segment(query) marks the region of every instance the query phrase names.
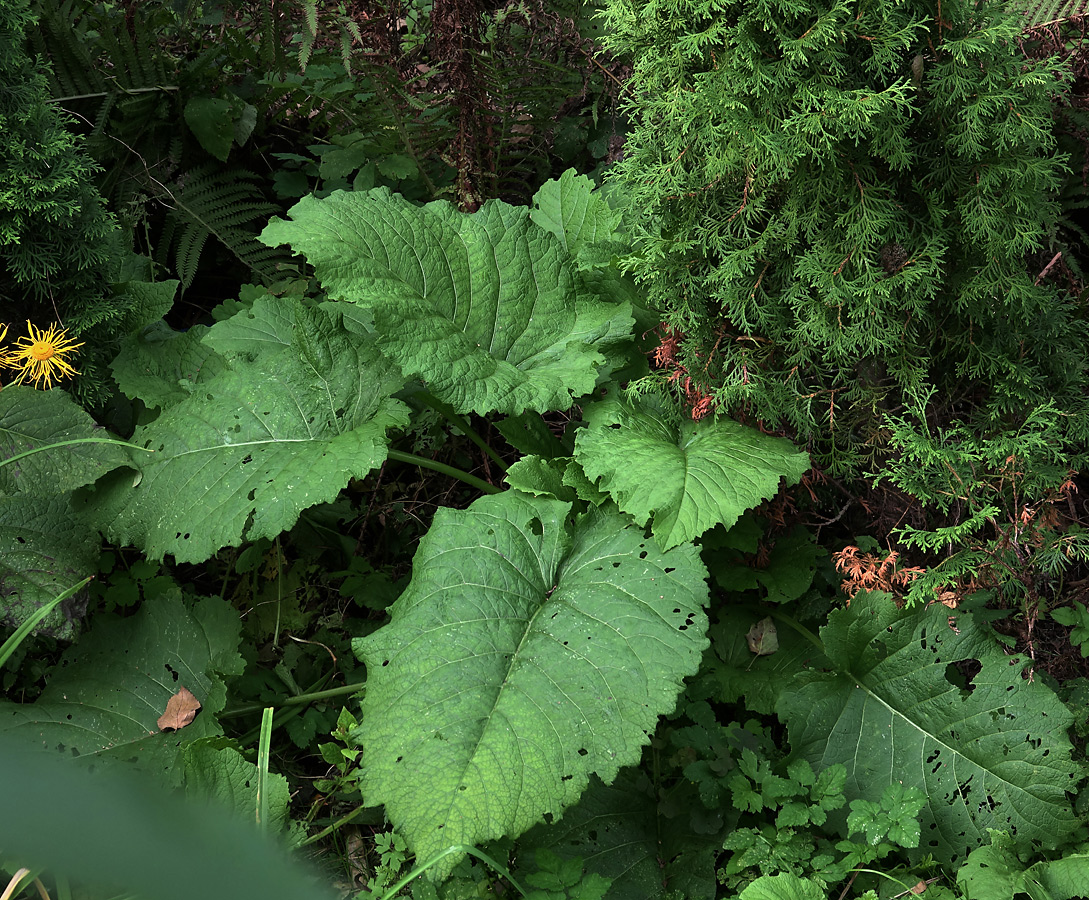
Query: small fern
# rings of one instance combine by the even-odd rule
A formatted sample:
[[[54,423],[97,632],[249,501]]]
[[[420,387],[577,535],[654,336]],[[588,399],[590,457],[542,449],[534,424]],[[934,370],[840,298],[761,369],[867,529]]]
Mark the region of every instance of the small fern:
[[[62,3],[57,0],[41,0],[37,5],[38,26],[30,30],[28,40],[35,53],[50,64],[47,75],[55,102],[67,102],[75,100],[99,99],[107,94],[106,81],[96,66],[88,44],[75,24],[78,17],[72,0]]]
[[[267,283],[276,275],[276,263],[284,258],[283,253],[258,243],[250,226],[262,223],[279,209],[262,198],[259,179],[253,173],[239,169],[220,170],[212,163],[188,172],[171,186],[164,186],[165,196],[161,199],[170,209],[156,253],[157,261],[168,266],[172,255],[174,269],[184,291],[192,284],[202,252],[209,237],[214,237],[260,280]]]
[[[1022,0],[1011,5],[1011,9],[1024,9],[1024,28],[1029,29],[1037,29],[1054,25],[1077,18],[1089,15],[1089,3],[1085,0]]]

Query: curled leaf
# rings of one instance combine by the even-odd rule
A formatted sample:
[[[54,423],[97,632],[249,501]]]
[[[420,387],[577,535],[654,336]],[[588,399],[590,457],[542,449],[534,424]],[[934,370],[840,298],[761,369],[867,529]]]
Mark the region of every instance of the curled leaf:
[[[202,705],[186,687],[182,686],[168,701],[164,714],[158,718],[157,723],[160,731],[177,731],[193,722]]]
[[[755,623],[746,634],[746,638],[750,651],[757,656],[764,656],[774,654],[779,648],[776,628],[771,617],[767,617]]]

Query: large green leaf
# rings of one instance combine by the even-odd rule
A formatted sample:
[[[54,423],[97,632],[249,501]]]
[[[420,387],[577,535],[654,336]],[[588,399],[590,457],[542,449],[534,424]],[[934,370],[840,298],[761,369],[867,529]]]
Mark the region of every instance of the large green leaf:
[[[783,439],[771,437],[727,419],[674,423],[670,416],[645,402],[636,407],[620,401],[608,400],[585,406],[584,417],[590,426],[580,431],[576,439],[576,456],[587,475],[640,523],[652,522],[652,531],[662,548],[674,547],[695,538],[717,524],[732,526],[743,513],[777,492],[782,477],[788,485],[797,483],[810,466],[808,456]]]
[[[134,486],[131,474],[108,478],[94,491],[92,513],[117,543],[136,543],[153,559],[172,553],[179,562],[202,562],[223,547],[259,537],[273,537],[294,525],[303,509],[333,500],[351,477],[361,477],[385,460],[387,428],[407,425],[407,407],[389,396],[403,384],[399,375],[367,337],[346,333],[335,314],[305,308],[296,301],[280,300],[293,308],[294,328],[291,344],[270,342],[264,351],[234,359],[232,367],[204,384],[187,399],[166,410],[153,424],[136,430],[133,441],[156,451],[146,460],[136,459],[142,475]]]
[[[219,160],[226,162],[234,139],[236,111],[235,106],[227,99],[208,97],[195,97],[188,101],[183,112],[184,119],[204,149]]]
[[[0,497],[0,622],[12,628],[17,627],[57,596],[97,571],[100,543],[98,536],[75,517],[69,496],[42,498],[14,495]],[[82,590],[53,609],[36,627],[35,632],[72,641],[78,634],[87,603],[87,591]]]
[[[574,169],[569,169],[558,178],[543,185],[535,195],[531,217],[536,224],[557,236],[567,252],[584,264],[609,261],[625,247],[615,236],[621,225],[621,214],[611,208],[602,195],[594,189],[593,183],[588,177],[577,174]]]
[[[581,292],[574,262],[555,236],[531,223],[528,210],[492,200],[471,216],[460,213],[450,204],[437,202],[421,208],[383,188],[365,192],[336,192],[322,200],[306,196],[290,212],[293,221],[272,220],[260,237],[269,246],[287,243],[305,255],[330,297],[353,301],[371,309],[383,351],[409,375],[421,377],[435,395],[461,412],[517,414],[527,408],[541,412],[569,407],[572,399],[592,391],[607,350],[631,337],[631,305],[603,302]]]
[[[440,510],[414,557],[412,582],[392,608],[392,623],[354,645],[369,669],[362,721],[354,737],[363,749],[364,792],[368,803],[384,803],[391,820],[422,859],[452,844],[471,843],[521,833],[546,816],[557,816],[580,796],[593,772],[609,783],[621,766],[637,762],[659,715],[672,710],[683,678],[696,672],[705,641],[705,571],[692,546],[662,553],[625,517],[594,512],[569,522],[569,504],[513,492],[481,498],[466,511]]]
[[[721,849],[721,837],[693,834],[681,821],[667,819],[662,812],[663,803],[646,777],[635,769],[620,774],[614,784],[607,786],[595,777],[577,804],[566,812],[558,823],[534,826],[519,842],[520,858],[528,860],[532,848],[548,848],[562,857],[583,857],[588,870],[610,878],[613,882],[604,900],[655,900],[659,898],[710,898],[716,895],[715,856]]]
[[[827,662],[820,649],[789,624],[779,621],[775,623],[778,646],[774,653],[757,656],[749,646],[747,634],[764,616],[764,610],[728,605],[718,611],[718,620],[709,631],[715,655],[701,675],[714,685],[714,699],[719,702],[733,704],[744,698],[744,706],[750,713],[773,714],[780,693],[791,686],[795,674],[803,669],[826,666]]]
[[[66,653],[37,701],[28,705],[0,701],[0,734],[7,740],[18,739],[44,750],[90,761],[97,766],[133,762],[141,768],[172,779],[179,776],[178,766],[180,749],[191,740],[220,733],[216,716],[226,705],[225,677],[241,674],[244,664],[237,651],[240,627],[237,613],[218,597],[200,600],[189,610],[176,590],[147,600],[135,615],[125,618],[99,615],[86,635]],[[179,687],[186,686],[203,706],[193,723],[174,733],[160,733],[156,722]]]
[[[108,440],[111,436],[61,389],[42,391],[26,385],[9,385],[0,392],[0,461],[54,444],[85,438]],[[119,447],[106,443],[78,443],[37,452],[0,467],[0,495],[22,494],[26,497],[47,497],[56,496],[90,483],[111,470],[128,462],[128,455]]]
[[[280,349],[291,344],[295,329],[294,305],[273,297],[261,297],[253,301],[251,306],[214,325],[203,342],[229,360],[241,355],[252,359],[263,352]]]
[[[0,792],[7,814],[0,817],[0,842],[6,859],[46,867],[79,882],[83,896],[135,896],[151,900],[326,900],[334,896],[297,857],[293,859],[279,842],[266,840],[250,825],[243,825],[233,816],[168,795],[160,786],[116,774],[96,771],[93,775],[52,754],[20,753],[17,744],[5,739],[0,745]]]
[[[164,321],[160,320],[139,333],[132,334],[123,340],[120,351],[111,364],[111,371],[120,388],[127,396],[140,399],[148,408],[167,408],[187,398],[199,385],[212,379],[226,368],[224,361],[214,350],[201,342],[208,331],[207,326],[196,325],[185,332],[176,332]]]
[[[992,844],[974,850],[957,873],[957,884],[966,900],[989,900],[1027,896],[1033,900],[1084,900],[1089,886],[1089,845],[1069,850],[1059,859],[1041,861],[1027,868],[1018,857],[1009,836],[1001,832],[991,834]]]
[[[244,758],[231,741],[221,737],[213,737],[190,742],[184,746],[182,756],[183,784],[185,795],[191,799],[209,801],[233,812],[243,819],[256,824],[258,820],[258,767]],[[269,816],[268,825],[275,829],[283,829],[289,824],[290,789],[285,776],[270,772],[267,776],[267,789],[266,804]]]
[[[744,889],[739,896],[739,900],[825,900],[826,892],[818,882],[802,878],[787,871],[779,874],[761,876]]]
[[[949,610],[939,605],[916,611],[898,610],[886,594],[858,594],[849,608],[834,612],[820,634],[832,670],[805,672],[780,697],[776,710],[788,727],[792,753],[809,760],[816,770],[840,762],[848,769],[847,799],[879,800],[884,788],[895,782],[922,789],[929,801],[919,817],[923,835],[918,853],[930,853],[943,863],[961,861],[987,840],[988,828],[1008,831],[1018,847],[1058,845],[1076,824],[1066,792],[1072,790],[1080,770],[1071,760],[1071,746],[1065,733],[1073,717],[1050,689],[1021,675],[1029,659],[1005,654],[992,635],[964,614],[949,623]]]
[[[107,441],[111,436],[62,390],[40,391],[29,386],[11,385],[0,391],[0,460],[10,461],[0,467],[0,623],[15,628],[55,597],[97,570],[98,536],[74,517],[68,493],[129,462],[127,452],[110,443],[68,443],[84,439]],[[36,628],[37,632],[68,640],[76,638],[88,598],[84,590],[55,608]]]

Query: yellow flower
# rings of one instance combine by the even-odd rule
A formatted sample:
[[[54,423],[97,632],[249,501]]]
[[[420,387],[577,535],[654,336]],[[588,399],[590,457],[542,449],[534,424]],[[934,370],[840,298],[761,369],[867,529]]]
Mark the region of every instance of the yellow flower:
[[[75,343],[67,337],[66,331],[54,325],[47,332],[38,329],[27,321],[29,337],[20,337],[14,350],[8,352],[3,361],[7,367],[20,369],[16,384],[29,378],[37,388],[43,380],[46,388],[51,388],[53,380],[78,374],[66,357],[84,344]]]

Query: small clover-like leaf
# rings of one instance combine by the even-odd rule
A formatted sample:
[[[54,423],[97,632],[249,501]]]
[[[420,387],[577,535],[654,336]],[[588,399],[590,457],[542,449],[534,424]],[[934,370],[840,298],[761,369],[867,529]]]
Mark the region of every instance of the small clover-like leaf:
[[[1070,607],[1061,607],[1051,611],[1052,618],[1058,623],[1068,627],[1073,626],[1070,636],[1071,643],[1080,647],[1082,657],[1089,657],[1089,608],[1074,600]]]

